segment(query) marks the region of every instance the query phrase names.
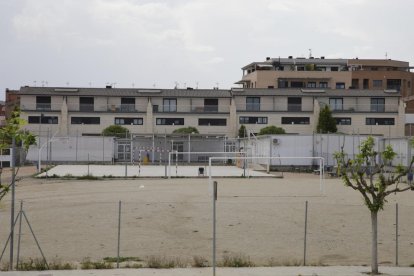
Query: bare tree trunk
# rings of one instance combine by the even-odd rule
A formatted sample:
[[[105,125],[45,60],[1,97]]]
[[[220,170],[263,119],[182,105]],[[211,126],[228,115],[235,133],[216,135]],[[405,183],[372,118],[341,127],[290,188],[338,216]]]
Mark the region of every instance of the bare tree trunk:
[[[372,274],[378,274],[378,256],[377,237],[377,216],[378,212],[376,211],[371,211],[372,234],[372,247],[371,266]]]

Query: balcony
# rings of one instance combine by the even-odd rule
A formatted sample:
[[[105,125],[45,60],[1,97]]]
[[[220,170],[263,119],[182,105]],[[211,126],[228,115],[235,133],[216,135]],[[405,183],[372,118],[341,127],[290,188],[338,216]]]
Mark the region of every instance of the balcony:
[[[107,107],[107,111],[111,112],[126,113],[131,113],[138,112],[138,110],[135,104],[123,104],[119,105],[108,105]],[[139,108],[142,110],[146,110],[144,106],[143,106]]]
[[[313,105],[311,104],[279,104],[281,103],[276,104],[269,102],[271,103],[261,103],[260,105],[256,104],[252,105],[248,105],[237,107],[237,112],[313,112]]]
[[[53,105],[49,103],[27,103],[25,104],[21,104],[21,106],[20,106],[22,111],[60,111],[61,107],[61,104],[53,104]]]
[[[153,105],[153,112],[156,113],[214,113],[229,113],[231,108],[227,105],[198,105],[200,106],[194,105],[179,105],[175,106],[169,105]]]
[[[330,106],[332,113],[386,113],[398,113],[398,104],[353,104],[351,105],[340,105]],[[326,104],[322,103],[321,103],[321,107],[322,107]]]
[[[79,104],[79,111],[84,112],[91,112],[95,111],[94,108],[94,104]]]

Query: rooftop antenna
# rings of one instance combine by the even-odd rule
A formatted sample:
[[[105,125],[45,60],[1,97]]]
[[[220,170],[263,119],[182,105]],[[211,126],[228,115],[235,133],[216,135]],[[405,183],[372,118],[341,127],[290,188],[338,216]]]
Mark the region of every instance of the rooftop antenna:
[[[89,87],[93,86],[92,85],[92,82],[89,82]]]
[[[133,82],[131,85],[133,89],[135,85],[135,84]]]
[[[219,89],[219,82],[216,82],[216,89]]]
[[[37,81],[35,81],[37,80],[33,81],[35,87],[36,87]]]
[[[385,52],[385,59],[388,59],[388,54],[389,53]]]
[[[311,48],[307,49],[309,50],[309,58],[313,57],[312,56],[312,49]]]
[[[153,83],[153,88],[156,88],[156,83]]]
[[[198,86],[199,82],[196,82],[196,89],[198,89]]]
[[[66,86],[69,86],[69,82],[66,82]]]
[[[186,87],[186,82],[184,82],[184,90]]]
[[[48,81],[45,81],[45,86],[48,87]]]
[[[45,81],[42,80],[41,82],[41,86],[44,87]]]
[[[175,85],[174,89],[178,89],[179,85],[180,84],[176,81],[175,80]]]

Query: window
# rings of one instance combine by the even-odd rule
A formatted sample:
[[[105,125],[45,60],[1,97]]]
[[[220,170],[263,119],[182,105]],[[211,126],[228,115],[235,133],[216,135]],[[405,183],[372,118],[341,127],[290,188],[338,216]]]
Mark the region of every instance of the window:
[[[319,82],[319,88],[328,88],[328,82]]]
[[[358,89],[359,87],[359,79],[352,79],[352,86],[351,84],[352,89]]]
[[[124,112],[134,112],[135,110],[135,98],[121,98],[121,111]]]
[[[94,98],[92,97],[80,97],[79,99],[80,107],[80,111],[86,111],[84,112],[94,111]]]
[[[115,125],[143,125],[143,118],[120,118],[116,117],[115,120]]]
[[[331,67],[331,69],[330,67],[331,71],[338,71],[339,68],[337,67]]]
[[[204,99],[204,111],[209,112],[218,112],[218,99]]]
[[[310,124],[310,118],[308,117],[282,117],[282,124]]]
[[[216,118],[208,119],[201,119],[201,117],[198,121],[198,125],[201,126],[226,126],[227,124],[227,120],[225,119],[214,119]]]
[[[363,79],[363,89],[369,89],[369,79]]]
[[[307,88],[316,88],[316,82],[308,82],[307,84]]]
[[[249,111],[260,111],[260,97],[246,97],[246,110]]]
[[[300,81],[291,81],[291,88],[303,88],[305,87],[304,82]]]
[[[383,98],[371,98],[371,112],[385,112],[385,99]]]
[[[51,97],[49,96],[36,96],[36,110],[51,110]]]
[[[177,110],[177,99],[175,98],[166,98],[164,99],[163,100],[163,108],[164,106],[163,112],[176,112]]]
[[[330,109],[334,111],[343,110],[343,98],[329,98],[329,103]]]
[[[373,87],[376,88],[382,88],[383,84],[382,85],[382,80],[373,80]]]
[[[389,89],[398,90],[399,92],[401,85],[401,79],[387,79],[387,89]]]
[[[288,111],[292,112],[296,112],[301,111],[301,98],[299,97],[288,97]]]
[[[156,124],[159,125],[184,125],[184,118],[157,118],[156,120]]]
[[[343,82],[337,82],[336,85],[336,89],[345,89],[345,83]]]
[[[242,124],[267,124],[268,120],[268,117],[252,117],[240,116],[239,119],[239,123]]]
[[[337,117],[338,118],[335,118],[337,126],[338,125],[351,125],[351,118],[347,117]]]
[[[278,82],[278,88],[287,88],[289,87],[288,82],[287,80],[279,79]]]
[[[40,122],[40,117],[41,119],[41,124],[58,124],[58,117],[56,116],[29,116],[28,119],[28,123],[31,124],[39,124]]]
[[[100,124],[100,117],[71,117],[71,124]]]
[[[393,118],[366,118],[366,125],[394,125],[395,123],[395,119]]]

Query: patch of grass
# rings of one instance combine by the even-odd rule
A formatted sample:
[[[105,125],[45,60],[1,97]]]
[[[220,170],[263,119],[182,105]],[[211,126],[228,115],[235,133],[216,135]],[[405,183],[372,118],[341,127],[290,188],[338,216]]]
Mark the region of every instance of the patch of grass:
[[[89,259],[91,258],[85,258],[81,263],[81,269],[87,270],[90,269],[112,269],[113,267],[111,263],[108,263],[104,261],[98,262],[94,262]]]
[[[192,266],[195,267],[208,267],[209,265],[209,263],[207,259],[203,257],[199,256],[193,256],[193,262]]]
[[[138,257],[121,257],[120,255],[119,262],[135,261],[136,262],[141,261],[143,260]],[[106,257],[102,259],[106,262],[112,262],[116,263],[117,261],[117,257]]]
[[[48,270],[47,264],[45,263],[43,259],[35,258],[36,259],[29,258],[28,260],[24,260],[20,261],[18,267],[17,265],[16,270],[23,271],[39,271]]]
[[[256,265],[251,261],[249,256],[246,256],[240,253],[241,254],[236,254],[224,255],[222,260],[223,261],[219,263],[219,266],[224,267],[253,267]]]
[[[1,262],[0,271],[8,271],[9,269],[9,262],[3,262],[2,264]]]
[[[85,175],[75,178],[78,180],[98,180],[99,178],[90,174],[89,175]]]
[[[75,265],[68,263],[63,263],[60,261],[57,260],[50,262],[49,265],[50,270],[73,270],[77,268]]]
[[[174,268],[178,267],[181,268],[186,267],[186,266],[182,260],[178,258],[168,258],[164,256],[163,257],[159,256],[155,256],[153,255],[148,257],[147,262],[147,267],[150,268],[154,268],[159,269],[164,268],[162,269],[169,268]]]
[[[73,178],[74,176],[73,175],[68,173],[69,174],[66,174],[62,177],[65,178]]]
[[[112,175],[104,175],[103,178],[114,178],[114,176]]]

